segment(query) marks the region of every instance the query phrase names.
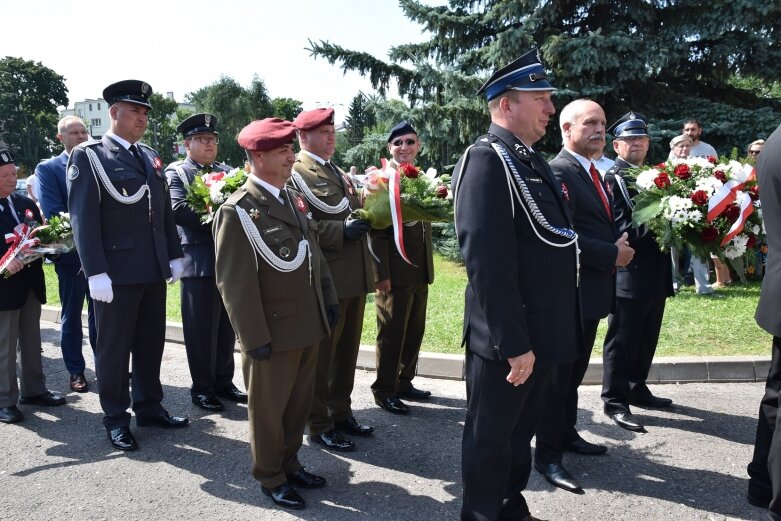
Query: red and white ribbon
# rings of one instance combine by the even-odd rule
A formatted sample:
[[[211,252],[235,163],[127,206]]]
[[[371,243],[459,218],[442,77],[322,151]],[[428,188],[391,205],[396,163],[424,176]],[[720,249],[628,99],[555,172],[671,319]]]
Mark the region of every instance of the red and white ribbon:
[[[747,193],[743,192],[739,195],[740,214],[727,233],[721,243],[723,248],[729,241],[743,230],[745,223],[749,216],[753,213],[754,209],[751,198]]]
[[[389,198],[393,230],[394,239],[398,252],[407,264],[413,265],[407,256],[403,240],[403,222],[401,210],[400,192],[401,190],[400,175],[397,170],[390,168],[386,170],[389,178]],[[386,167],[383,160],[383,167]]]
[[[707,220],[710,223],[723,212],[725,208],[734,202],[738,191],[742,189],[747,181],[750,181],[756,178],[756,171],[754,166],[746,164],[743,171],[746,175],[743,182],[734,179],[724,183],[721,189],[709,199],[708,207]]]
[[[10,264],[19,254],[28,249],[38,245],[39,240],[33,237],[33,229],[26,224],[22,223],[16,226],[12,233],[5,234],[5,242],[11,245],[5,254],[0,260],[0,273],[4,273]]]

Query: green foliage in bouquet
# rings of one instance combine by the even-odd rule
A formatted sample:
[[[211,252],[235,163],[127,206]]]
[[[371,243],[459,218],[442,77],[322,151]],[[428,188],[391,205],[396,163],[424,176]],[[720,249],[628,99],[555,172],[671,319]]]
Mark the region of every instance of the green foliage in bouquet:
[[[185,199],[192,210],[200,215],[200,219],[203,224],[209,224],[213,219],[214,214],[230,195],[237,190],[246,182],[247,174],[243,169],[235,169],[228,172],[220,172],[204,173],[197,175],[188,187]]]

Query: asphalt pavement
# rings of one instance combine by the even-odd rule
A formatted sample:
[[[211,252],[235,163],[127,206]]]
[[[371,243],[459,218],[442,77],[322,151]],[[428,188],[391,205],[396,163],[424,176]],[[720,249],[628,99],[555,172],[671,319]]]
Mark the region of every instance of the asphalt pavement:
[[[25,421],[12,425],[0,424],[0,498],[0,518],[27,521],[61,519],[96,520],[132,519],[285,520],[457,520],[461,504],[460,447],[465,408],[465,387],[462,381],[417,377],[415,386],[433,391],[432,401],[411,404],[413,413],[405,418],[388,414],[374,405],[369,388],[374,373],[358,370],[352,406],[358,419],[375,427],[374,437],[356,440],[357,452],[335,454],[305,442],[299,457],[308,470],[328,478],[327,488],[302,492],[309,508],[296,514],[276,509],[251,476],[246,406],[229,404],[223,413],[210,414],[190,404],[189,377],[183,345],[167,343],[162,370],[166,409],[173,414],[190,416],[190,427],[173,431],[132,426],[141,449],[128,454],[113,450],[102,426],[91,355],[87,375],[93,389],[87,394],[67,393],[68,405],[52,408],[21,406]],[[764,512],[745,502],[746,464],[751,458],[758,406],[763,390],[762,383],[691,383],[652,386],[653,393],[674,399],[676,407],[669,411],[634,410],[649,429],[646,435],[620,430],[602,413],[598,386],[582,386],[578,426],[584,438],[610,446],[606,456],[593,457],[566,455],[564,464],[581,482],[587,493],[579,496],[553,488],[534,470],[526,496],[535,516],[545,520],[764,520]],[[44,364],[50,390],[67,391],[67,378],[57,344],[58,324],[42,322]],[[238,370],[235,384],[244,387]]]

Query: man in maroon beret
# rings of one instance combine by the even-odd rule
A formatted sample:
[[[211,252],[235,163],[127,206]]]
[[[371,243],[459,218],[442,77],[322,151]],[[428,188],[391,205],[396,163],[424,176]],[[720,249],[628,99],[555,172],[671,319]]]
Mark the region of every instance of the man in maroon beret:
[[[301,149],[294,164],[291,183],[299,189],[307,200],[318,225],[319,243],[325,254],[339,299],[339,319],[330,336],[320,341],[313,403],[308,422],[309,440],[336,451],[355,451],[355,444],[343,434],[369,436],[374,428],[359,423],[354,417],[351,408],[351,398],[367,293],[373,289],[373,276],[368,248],[367,234],[371,227],[367,221],[351,219],[350,212],[361,207],[357,191],[350,178],[339,168],[329,161],[335,151],[334,109],[320,108],[300,113],[294,122],[298,132]]]
[[[316,227],[302,194],[286,185],[295,157],[292,146],[296,131],[291,123],[276,117],[250,123],[239,133],[238,142],[246,151],[253,170],[246,183],[226,200],[217,212],[213,227],[216,249],[216,282],[241,346],[244,378],[248,396],[249,425],[254,477],[261,482],[261,490],[279,506],[291,509],[304,509],[305,501],[294,488],[319,488],[326,484],[325,479],[304,470],[297,457],[312,400],[318,342],[329,334],[338,317],[338,302],[327,264],[317,243]]]

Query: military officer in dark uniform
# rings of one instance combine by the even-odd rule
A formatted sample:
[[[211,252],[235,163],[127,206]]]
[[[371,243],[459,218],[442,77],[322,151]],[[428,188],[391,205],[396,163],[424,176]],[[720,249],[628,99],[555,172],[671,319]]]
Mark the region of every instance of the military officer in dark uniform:
[[[336,451],[350,451],[355,449],[355,443],[343,434],[369,436],[374,428],[357,422],[350,407],[367,293],[372,289],[372,271],[367,239],[370,223],[350,218],[351,212],[360,207],[357,191],[351,179],[330,161],[335,149],[334,111],[330,107],[301,112],[293,122],[297,129],[301,148],[294,165],[291,183],[303,193],[318,224],[319,243],[327,260],[339,299],[339,321],[332,330],[331,335],[320,342],[313,403],[308,423],[309,440]]]
[[[395,248],[392,227],[380,230],[371,230],[370,239],[375,275],[375,302],[378,328],[376,350],[377,376],[372,388],[376,404],[391,413],[408,414],[409,408],[399,397],[417,400],[424,400],[430,398],[431,392],[415,388],[412,384],[425,328],[428,287],[434,280],[433,257],[430,223],[412,222],[404,224],[404,243],[411,265],[404,260]],[[389,162],[389,167],[398,168],[401,163],[413,164],[420,147],[417,133],[409,123],[405,121],[391,129],[387,141],[392,158]]]
[[[653,233],[642,226],[638,228],[632,225],[633,198],[636,194],[633,176],[626,170],[642,166],[649,147],[646,120],[641,114],[630,112],[614,123],[607,131],[614,135],[613,146],[617,156],[614,166],[607,171],[603,180],[614,197],[614,222],[619,234],[626,232],[635,253],[630,264],[617,268],[615,308],[608,318],[608,327],[603,350],[603,365],[604,371],[602,397],[605,412],[620,427],[633,431],[644,432],[643,424],[631,414],[629,403],[649,407],[669,407],[673,401],[652,395],[646,384],[659,336],[667,296],[674,296],[670,251],[661,252]]]
[[[131,402],[138,426],[183,427],[188,424],[187,418],[171,416],[162,406],[163,392],[160,380],[160,369],[165,339],[166,297],[166,279],[174,283],[182,274],[182,251],[177,234],[162,162],[155,150],[138,143],[147,127],[151,86],[138,80],[126,80],[111,85],[104,90],[103,97],[109,105],[110,129],[99,142],[85,142],[73,149],[68,164],[68,201],[76,245],[94,302],[98,335],[95,356],[100,402],[105,414],[104,425],[115,448],[122,450],[136,450],[137,443],[129,428],[130,416],[127,410]],[[128,365],[132,353],[132,396],[129,390]]]
[[[0,423],[16,423],[24,418],[16,403],[54,406],[65,404],[65,398],[48,390],[42,366],[40,325],[41,305],[46,302],[44,276],[41,259],[25,265],[17,258],[4,260],[14,242],[0,245],[0,273],[6,271],[10,274],[7,278],[0,274]],[[27,196],[21,196],[15,193],[17,176],[15,160],[9,150],[0,150],[0,237],[11,234],[18,225],[28,222],[33,226],[41,224],[43,220],[37,207]],[[20,372],[17,386],[17,361]]]
[[[462,446],[462,475],[464,492],[461,520],[497,521],[501,519],[534,520],[523,496],[531,468],[530,442],[541,411],[546,385],[553,366],[574,360],[580,328],[577,280],[577,239],[565,209],[566,187],[554,177],[545,161],[530,147],[543,136],[550,117],[555,113],[550,92],[555,89],[548,81],[538,54],[533,50],[496,72],[478,92],[486,95],[492,122],[486,135],[481,136],[464,154],[454,169],[453,184],[456,229],[468,276],[465,298],[464,339],[466,346],[467,411]]]
[[[261,482],[262,492],[270,496],[277,505],[292,509],[304,509],[305,501],[294,488],[319,488],[326,484],[325,479],[304,470],[297,457],[313,396],[318,345],[338,319],[339,304],[327,264],[317,242],[317,226],[302,195],[287,184],[295,158],[293,148],[295,129],[292,123],[275,117],[249,123],[239,134],[238,142],[247,152],[253,170],[247,182],[219,208],[214,223],[216,250],[216,281],[241,345],[244,377],[249,396],[248,412],[254,477]]]
[[[613,307],[615,296],[615,266],[625,266],[631,259],[634,250],[628,245],[626,235],[619,237],[615,230],[612,215],[612,198],[591,158],[594,154],[601,154],[604,147],[606,122],[603,109],[594,101],[582,99],[572,102],[563,108],[559,118],[564,147],[549,166],[568,191],[567,205],[571,213],[581,252],[580,294],[582,299],[583,331],[578,359],[569,364],[561,364],[554,369],[549,386],[547,401],[536,435],[535,467],[554,486],[576,493],[583,493],[582,488],[562,464],[563,451],[585,455],[602,455],[608,447],[583,440],[576,430],[578,394],[577,390],[585,375],[600,319],[606,317]]]
[[[206,173],[229,172],[230,166],[216,161],[220,136],[217,131],[217,117],[208,113],[199,113],[188,118],[177,125],[177,131],[182,133],[187,156],[185,160],[175,162],[168,166],[165,172],[170,189],[171,201],[184,256],[184,265],[180,288],[183,329],[189,368],[192,380],[191,397],[194,404],[208,411],[220,411],[225,407],[217,396],[236,402],[247,403],[247,395],[233,384],[235,334],[214,280],[214,263],[215,255],[210,223],[203,223],[186,201],[187,188],[197,176]]]

